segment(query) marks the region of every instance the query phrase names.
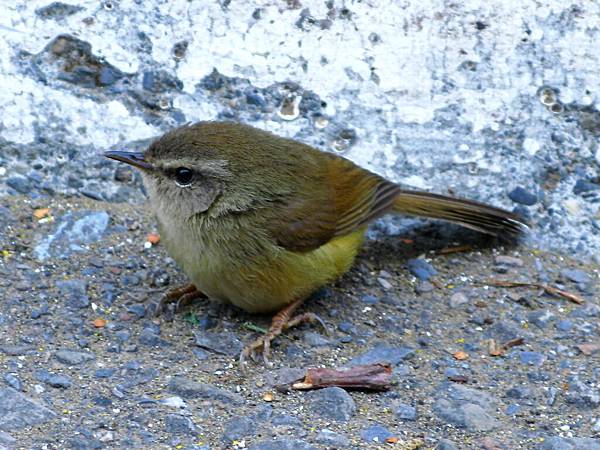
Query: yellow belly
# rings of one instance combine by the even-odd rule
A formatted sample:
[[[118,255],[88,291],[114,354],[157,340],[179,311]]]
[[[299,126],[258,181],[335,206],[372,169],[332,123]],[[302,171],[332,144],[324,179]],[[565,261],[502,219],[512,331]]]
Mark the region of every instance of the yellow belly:
[[[183,269],[197,288],[211,298],[230,302],[246,311],[254,313],[264,313],[276,311],[299,298],[305,298],[320,287],[336,279],[349,269],[363,241],[365,229],[361,229],[348,235],[336,238],[312,251],[300,253],[288,251],[274,245],[248,259],[237,255],[233,256],[224,249],[222,243],[213,245],[204,242],[201,249],[191,250],[187,239],[187,247],[178,246],[174,239],[166,239],[165,243],[171,255]],[[185,255],[177,250],[182,248],[186,248]]]

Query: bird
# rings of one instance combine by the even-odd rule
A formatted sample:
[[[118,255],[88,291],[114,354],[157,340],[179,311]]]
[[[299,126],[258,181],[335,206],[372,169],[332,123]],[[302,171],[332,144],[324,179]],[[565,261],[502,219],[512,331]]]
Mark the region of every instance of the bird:
[[[268,332],[246,345],[240,355],[241,363],[262,353],[265,364],[269,364],[271,342],[285,330],[302,322],[323,322],[315,313],[294,314],[307,297],[349,270],[364,240],[368,224],[386,214],[399,214],[437,219],[458,224],[488,235],[518,238],[527,230],[527,224],[515,213],[479,202],[422,191],[405,189],[339,155],[241,123],[225,121],[204,121],[175,128],[154,140],[144,152],[113,150],[105,153],[106,157],[128,164],[140,170],[151,208],[156,218],[161,239],[168,253],[188,277],[191,283],[166,294],[159,309],[171,301],[179,307],[201,297],[230,303],[250,313],[275,313]]]

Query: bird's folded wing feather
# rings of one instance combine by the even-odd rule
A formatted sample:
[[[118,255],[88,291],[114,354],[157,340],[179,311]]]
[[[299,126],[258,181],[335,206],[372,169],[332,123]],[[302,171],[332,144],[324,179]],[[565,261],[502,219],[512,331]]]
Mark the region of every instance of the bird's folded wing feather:
[[[323,159],[324,165],[293,193],[280,201],[277,205],[276,219],[269,224],[269,230],[280,246],[292,251],[308,251],[313,250],[327,243],[333,238],[349,234],[392,209],[395,198],[401,190],[398,186],[357,166],[345,159],[332,155]]]

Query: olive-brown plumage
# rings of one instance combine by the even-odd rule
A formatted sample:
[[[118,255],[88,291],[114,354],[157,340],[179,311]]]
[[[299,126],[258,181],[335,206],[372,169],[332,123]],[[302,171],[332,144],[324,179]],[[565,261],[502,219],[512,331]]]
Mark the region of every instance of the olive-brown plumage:
[[[492,235],[518,236],[526,225],[513,213],[477,202],[423,192],[407,190],[338,156],[320,151],[304,144],[245,125],[229,122],[203,122],[175,129],[159,138],[142,154],[108,152],[106,156],[140,167],[162,237],[168,251],[190,278],[197,289],[210,297],[230,302],[250,312],[276,311],[303,299],[322,285],[338,277],[349,269],[360,246],[368,223],[388,213],[399,213],[446,220]]]

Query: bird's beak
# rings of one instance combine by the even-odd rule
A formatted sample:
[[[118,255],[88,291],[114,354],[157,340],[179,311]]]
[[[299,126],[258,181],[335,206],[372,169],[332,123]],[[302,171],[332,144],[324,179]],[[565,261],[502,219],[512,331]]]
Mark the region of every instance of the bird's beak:
[[[152,170],[153,166],[144,159],[144,154],[141,152],[112,151],[111,151],[104,152],[105,157],[129,164],[135,167],[145,170]]]

